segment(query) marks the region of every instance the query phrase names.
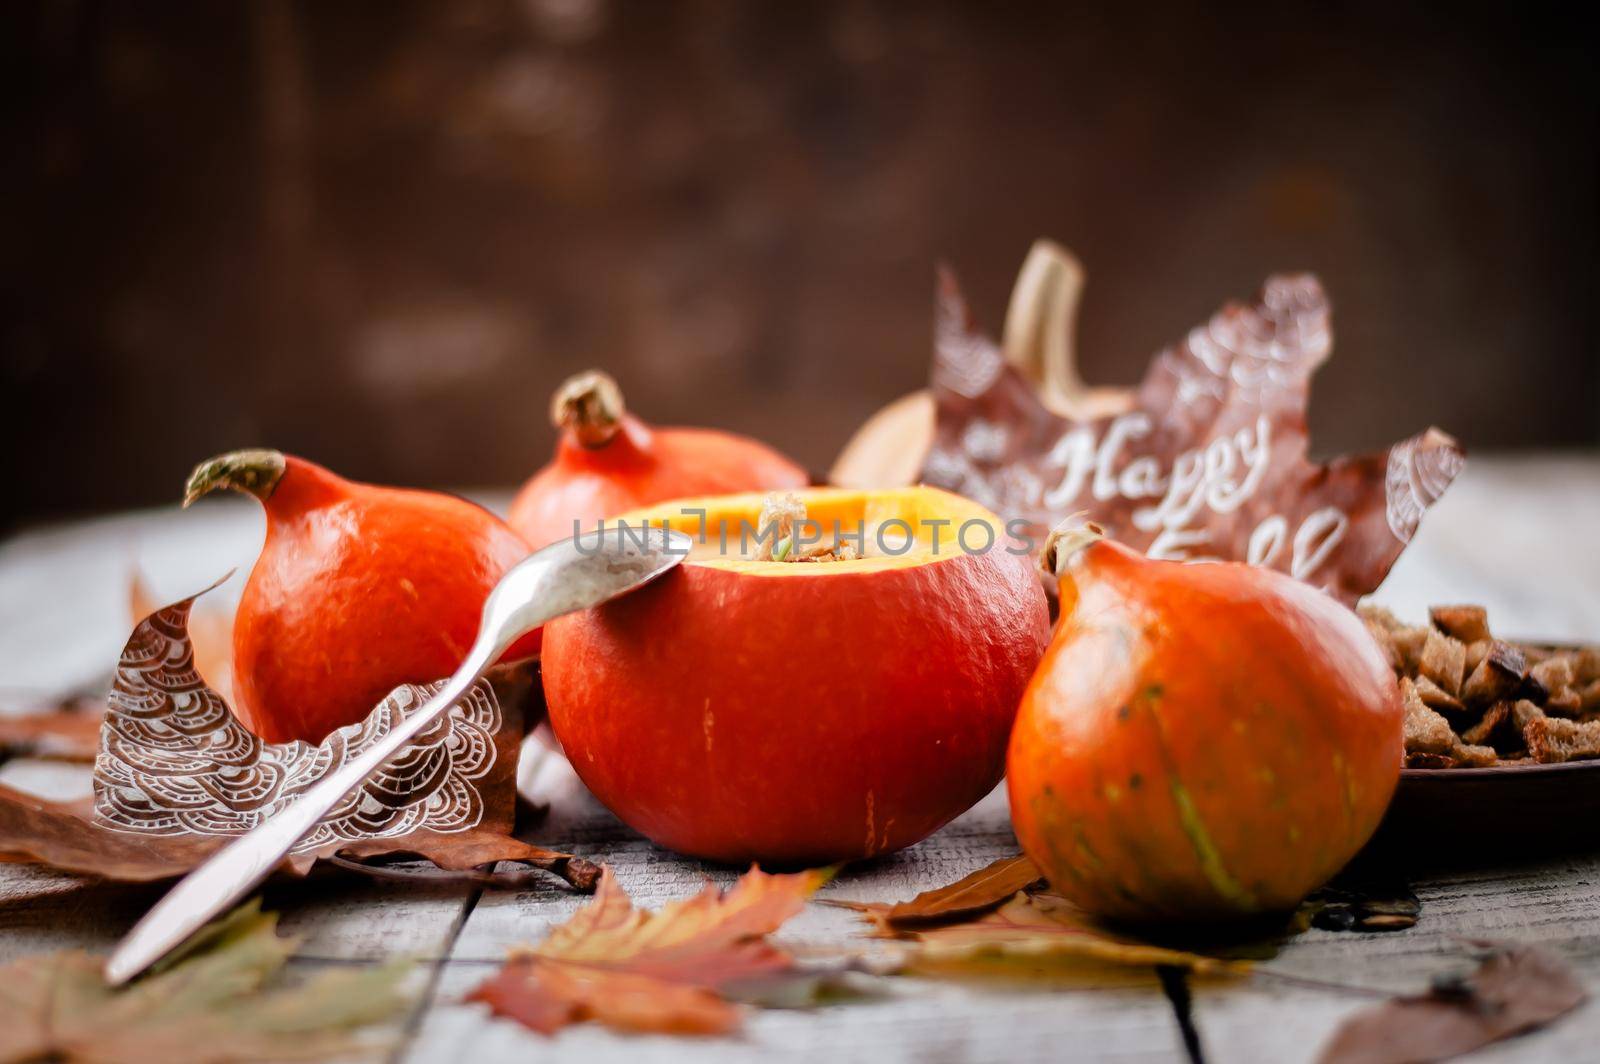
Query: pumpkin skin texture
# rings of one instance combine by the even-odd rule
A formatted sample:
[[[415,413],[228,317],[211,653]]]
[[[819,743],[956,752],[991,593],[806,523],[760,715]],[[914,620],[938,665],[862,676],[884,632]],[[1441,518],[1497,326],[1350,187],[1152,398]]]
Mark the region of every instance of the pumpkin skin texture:
[[[266,515],[266,538],[242,595],[233,626],[234,712],[244,726],[266,742],[319,741],[338,727],[361,721],[381,699],[399,684],[431,682],[449,675],[460,665],[478,630],[483,602],[502,574],[528,554],[528,548],[500,519],[473,503],[449,495],[353,483],[298,457],[258,451],[223,456],[201,465],[191,479],[187,501],[216,488],[233,488],[258,496]],[[536,636],[521,641],[506,654],[507,661],[537,652]]]
[[[543,674],[551,724],[576,771],[593,793],[629,825],[665,848],[721,862],[813,865],[880,855],[914,844],[971,806],[998,783],[1016,705],[1049,635],[1045,598],[1025,558],[997,549],[987,553],[807,563],[703,561],[695,556],[643,589],[595,609],[557,619],[546,626]],[[886,506],[910,517],[992,515],[948,493],[919,488],[867,495],[825,488],[799,493],[809,508]],[[756,515],[762,500],[754,495],[679,503],[711,510],[711,546],[723,514]]]
[[[1397,784],[1402,757],[1402,704],[1395,677],[1360,619],[1328,596],[1282,574],[1235,563],[1153,561],[1118,544],[1100,541],[1083,548],[1061,571],[1061,614],[1053,640],[1022,701],[1008,756],[1008,787],[1017,839],[1057,890],[1093,914],[1117,920],[1169,922],[1234,919],[1290,909],[1347,863],[1376,830]]]
[[[799,488],[810,482],[805,470],[770,447],[748,438],[715,430],[691,428],[652,428],[623,409],[620,391],[608,376],[593,370],[570,379],[556,392],[551,417],[561,432],[554,458],[522,487],[508,511],[508,523],[535,549],[573,536],[577,528],[591,528],[601,519],[673,499],[767,489]]]

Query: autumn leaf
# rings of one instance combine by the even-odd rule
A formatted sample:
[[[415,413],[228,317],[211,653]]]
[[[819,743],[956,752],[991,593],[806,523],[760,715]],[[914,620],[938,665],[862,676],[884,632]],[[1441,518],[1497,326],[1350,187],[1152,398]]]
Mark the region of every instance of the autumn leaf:
[[[1056,895],[1019,893],[994,911],[973,920],[918,931],[914,935],[915,944],[905,957],[905,967],[911,970],[928,969],[950,971],[968,964],[997,959],[1073,959],[1134,966],[1166,965],[1209,974],[1242,972],[1249,966],[1243,962],[1220,960],[1195,953],[1152,944],[1103,928],[1067,900]]]
[[[990,974],[996,961],[1083,960],[1130,966],[1168,965],[1206,973],[1242,971],[1245,965],[1146,942],[1103,928],[1065,898],[1049,892],[1035,865],[1023,854],[999,860],[947,886],[923,892],[908,901],[892,905],[834,900],[825,903],[861,911],[882,933],[914,942],[901,959],[904,970],[959,974],[965,970]]]
[[[487,1003],[492,1011],[548,1036],[568,1025],[591,1020],[619,1030],[696,1034],[722,1034],[739,1027],[740,1013],[728,997],[740,985],[804,976],[790,955],[765,938],[803,908],[808,898],[831,876],[825,871],[770,876],[752,867],[726,894],[708,883],[702,892],[653,913],[637,909],[607,868],[593,899],[537,945],[517,950],[500,971],[473,991],[468,1000]]]
[[[1066,320],[1035,317],[1021,307],[1037,306],[1019,284],[1017,331],[1008,323],[1006,342],[1013,356],[1038,345],[1025,342],[1031,334],[1051,352],[1049,399],[1003,349],[974,327],[953,276],[942,272],[936,304],[932,381],[936,424],[918,481],[955,492],[988,508],[1036,544],[1066,516],[1081,512],[1122,544],[1157,556],[1246,560],[1302,578],[1349,605],[1378,586],[1415,532],[1423,515],[1464,467],[1464,452],[1452,438],[1433,428],[1379,452],[1312,462],[1307,419],[1312,375],[1332,351],[1331,306],[1320,284],[1310,275],[1274,275],[1249,304],[1231,303],[1155,357],[1138,389],[1092,397],[1077,387],[1063,395],[1060,382],[1075,379]]]
[[[1583,1002],[1588,995],[1569,966],[1554,954],[1536,947],[1504,943],[1476,942],[1475,946],[1493,951],[1467,978],[1437,980],[1426,994],[1397,998],[1355,1014],[1341,1025],[1322,1052],[1320,1064],[1382,1064],[1444,1060],[1551,1022]]]
[[[0,710],[0,763],[17,757],[90,764],[96,756],[105,706],[87,700],[73,699],[44,710],[15,714]]]
[[[1042,883],[1042,876],[1029,858],[1021,854],[998,860],[951,884],[920,893],[908,901],[892,904],[830,900],[827,904],[856,910],[866,914],[882,930],[893,933],[904,929],[976,916],[996,908],[1020,891]]]
[[[392,721],[425,698],[426,690],[408,685],[385,699],[367,720],[334,734],[317,748],[303,743],[263,744],[238,724],[220,695],[198,674],[188,628],[194,596],[158,610],[135,626],[118,665],[96,760],[93,808],[47,800],[0,785],[0,860],[28,861],[120,881],[165,880],[193,868],[231,836],[241,834],[349,756],[380,738]],[[474,722],[465,738],[455,722],[433,731],[428,756],[408,760],[415,770],[427,768],[427,786],[383,772],[363,786],[370,800],[357,803],[337,829],[328,824],[276,868],[289,875],[306,875],[318,859],[336,855],[351,859],[397,854],[416,855],[445,870],[467,870],[498,861],[515,861],[551,872],[579,890],[592,890],[600,869],[584,859],[545,849],[515,836],[515,772],[527,691],[538,682],[530,667],[515,664],[490,671],[487,689],[470,697]],[[484,877],[481,885],[497,886],[502,877]]]
[[[327,971],[295,985],[272,986],[298,942],[275,934],[276,914],[263,914],[252,901],[202,932],[182,954],[125,988],[111,988],[103,981],[101,959],[76,950],[25,958],[0,968],[0,1063],[35,1061],[195,1064],[255,1060],[321,1060],[333,1055],[373,1051],[376,1046],[354,1034],[358,1028],[397,1015],[410,1001],[399,989],[410,967],[404,964]]]
[[[119,881],[147,881],[174,877],[194,867],[221,843],[195,835],[149,836],[112,830],[94,821],[86,802],[56,802],[0,784],[0,860],[43,864],[66,871],[80,872]]]
[[[232,607],[215,604],[215,600],[208,600],[190,612],[187,625],[187,636],[192,648],[194,668],[207,685],[226,701],[232,702],[232,634],[234,615]],[[131,575],[128,590],[128,607],[130,624],[136,626],[168,605],[155,597],[139,570],[135,569]],[[225,582],[234,575],[231,570],[219,583]]]
[[[425,699],[430,688],[403,684],[362,720],[330,735],[321,743],[263,744],[235,719],[224,698],[198,674],[189,627],[196,595],[159,609],[135,626],[117,666],[95,763],[92,811],[0,788],[0,859],[32,861],[118,880],[161,880],[189,870],[233,835],[243,834],[372,743]],[[304,876],[321,857],[356,859],[389,854],[415,854],[446,870],[465,870],[496,861],[516,861],[548,871],[580,890],[592,890],[600,869],[587,861],[516,838],[515,773],[528,692],[538,681],[531,666],[518,664],[494,668],[452,714],[363,784],[363,796],[334,821],[326,821],[277,866],[277,871]]]

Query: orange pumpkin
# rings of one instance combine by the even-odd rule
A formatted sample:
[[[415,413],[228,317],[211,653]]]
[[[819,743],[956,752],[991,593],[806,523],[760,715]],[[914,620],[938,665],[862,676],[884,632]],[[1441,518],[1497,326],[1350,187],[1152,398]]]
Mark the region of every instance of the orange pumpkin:
[[[534,549],[573,536],[578,529],[592,527],[597,520],[676,498],[804,486],[810,480],[803,468],[764,444],[732,433],[696,428],[652,428],[626,411],[616,381],[598,370],[572,376],[555,393],[550,416],[561,433],[554,459],[527,481],[512,503],[507,521]]]
[[[501,576],[529,553],[525,544],[495,515],[471,502],[450,495],[352,482],[304,459],[270,450],[244,450],[220,456],[198,465],[187,484],[185,505],[214,490],[235,490],[258,498],[266,515],[266,539],[242,595],[233,625],[233,709],[243,725],[266,742],[320,741],[336,728],[363,720],[381,698],[399,684],[431,682],[454,672],[477,634],[484,601]],[[506,661],[537,653],[537,633],[510,648]]]
[[[1060,575],[1061,615],[1054,638],[1022,701],[1008,756],[1008,784],[1018,841],[1058,891],[1094,914],[1126,920],[1187,920],[1229,918],[1290,909],[1347,863],[1374,832],[1397,785],[1402,755],[1402,707],[1394,675],[1360,619],[1327,595],[1282,574],[1241,564],[1159,562],[1081,530],[1046,552]]]
[[[692,500],[627,515],[625,522],[665,521],[678,530],[705,535],[684,564],[634,594],[545,626],[543,672],[551,725],[577,772],[596,796],[630,826],[663,846],[689,855],[734,863],[820,864],[884,854],[915,843],[970,807],[999,781],[1016,704],[1048,638],[1047,609],[1037,579],[1023,556],[1007,552],[998,518],[972,503],[936,489],[913,488],[871,493],[818,488],[798,493],[808,517],[829,535],[865,528],[863,558],[812,562],[754,561],[740,557],[740,522],[761,532],[759,494]],[[970,554],[956,542],[962,528]]]

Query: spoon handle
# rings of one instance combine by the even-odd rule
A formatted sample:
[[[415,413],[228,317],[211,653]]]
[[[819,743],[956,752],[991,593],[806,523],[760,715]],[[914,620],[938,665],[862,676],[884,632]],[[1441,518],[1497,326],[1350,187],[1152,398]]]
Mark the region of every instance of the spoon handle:
[[[120,942],[105,965],[104,975],[110,985],[121,985],[145,970],[217,915],[238,903],[333,809],[407,743],[448,711],[519,637],[564,614],[590,607],[641,585],[680,562],[688,552],[688,538],[662,529],[635,541],[615,530],[582,537],[594,545],[587,551],[577,537],[539,550],[506,573],[487,598],[477,636],[464,662],[437,693],[373,745],[254,828],[223,847],[186,876],[153,907]]]

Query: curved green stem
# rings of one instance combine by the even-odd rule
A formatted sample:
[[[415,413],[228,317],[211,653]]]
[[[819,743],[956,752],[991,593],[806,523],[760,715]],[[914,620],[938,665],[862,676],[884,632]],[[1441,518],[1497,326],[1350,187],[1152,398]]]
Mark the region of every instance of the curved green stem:
[[[264,502],[273,492],[286,471],[286,458],[281,452],[267,449],[245,449],[216,456],[197,465],[186,483],[183,501],[184,508],[212,491],[226,489],[252,495]]]

